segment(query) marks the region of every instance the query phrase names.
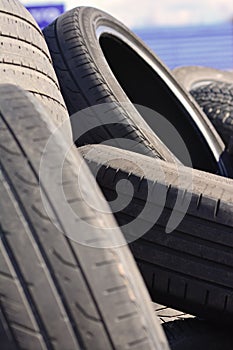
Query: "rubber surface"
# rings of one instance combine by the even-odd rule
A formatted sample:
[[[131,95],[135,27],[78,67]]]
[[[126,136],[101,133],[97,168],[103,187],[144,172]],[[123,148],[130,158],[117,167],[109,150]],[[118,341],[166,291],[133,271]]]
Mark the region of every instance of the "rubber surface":
[[[226,145],[229,145],[230,140],[233,136],[233,84],[221,83],[214,82],[210,84],[198,87],[190,91],[192,95],[211,121],[223,139]]]
[[[185,319],[183,320],[178,320],[171,322],[164,323],[163,327],[167,336],[172,350],[197,350],[195,349],[204,350],[232,350],[233,338],[232,333],[230,328],[228,328],[214,325],[203,320],[195,319]]]
[[[106,113],[109,123],[101,127],[91,129],[88,133],[78,140],[75,139],[77,146],[85,144],[102,142],[111,139],[129,139],[134,141],[133,149],[136,143],[138,152],[155,157],[159,156],[173,162],[175,157],[173,157],[153,134],[143,120],[130,104],[130,101],[125,98],[124,100],[129,106],[121,106],[121,96],[117,96],[117,91],[108,84],[102,72],[107,67],[104,61],[104,67],[100,68],[89,48],[90,44],[82,31],[82,24],[83,18],[79,16],[85,8],[76,8],[59,17],[55,22],[43,30],[52,58],[55,70],[61,86],[61,90],[67,106],[70,115],[91,106],[104,103],[108,104]],[[151,134],[151,138],[145,134],[145,130],[149,130]],[[121,147],[121,142],[115,141],[116,147]],[[139,124],[139,125],[134,122],[135,115]],[[73,133],[75,134],[76,123],[73,128]],[[77,129],[79,126],[79,120],[77,120]],[[114,124],[110,123],[114,118]],[[72,124],[76,122],[74,118]],[[100,56],[101,51],[99,47]]]
[[[184,87],[195,99],[212,123],[224,141],[227,146],[232,134],[232,110],[233,98],[232,94],[233,72],[230,72],[218,70],[212,68],[195,66],[188,66],[174,69],[173,73],[177,79]]]
[[[80,150],[88,163],[113,211],[116,198],[121,198],[126,205],[115,212],[115,216],[122,230],[126,234],[130,231],[131,236],[135,239],[130,246],[149,290],[153,300],[162,304],[196,315],[219,322],[231,324],[233,315],[233,261],[232,257],[233,241],[233,184],[232,180],[191,169],[170,164],[127,152],[100,145],[98,146],[87,146]],[[178,217],[184,213],[184,217],[176,228],[168,221],[171,215]],[[126,181],[131,184],[132,188],[122,184],[122,180]],[[156,222],[157,209],[161,209],[161,214]],[[182,203],[175,206],[176,198]]]
[[[141,146],[137,152],[154,157],[156,154],[167,161],[174,162],[174,157],[169,153],[160,140],[166,144],[177,158],[183,162],[183,152],[178,152],[179,147],[173,141],[174,137],[169,136],[163,122],[158,122],[158,113],[163,116],[162,118],[179,133],[190,153],[194,167],[216,172],[219,158],[224,148],[222,143],[211,124],[195,102],[191,102],[187,94],[176,81],[169,71],[149,49],[127,28],[113,17],[97,9],[85,7],[80,7],[67,12],[61,16],[53,23],[43,30],[61,87],[62,93],[69,111],[70,115],[85,108],[98,104],[109,103],[108,110],[103,112],[108,118],[109,124],[98,128],[94,128],[77,141],[77,145],[100,143],[110,139],[131,139]],[[132,103],[150,108],[157,116],[148,113],[148,109],[134,108]],[[73,129],[79,128],[80,122],[78,114],[73,125]],[[114,146],[125,149],[125,142],[115,142]],[[135,151],[135,144],[130,148]],[[115,124],[110,124],[113,119]]]
[[[200,319],[195,319],[190,315],[185,314],[176,310],[171,309],[157,304],[153,305],[156,314],[160,321],[167,336],[171,350],[185,350],[187,349],[194,350],[198,349],[203,350],[231,350],[233,341],[230,329],[223,327],[217,327],[217,326]],[[5,350],[12,350],[12,342],[8,340],[6,333],[1,327],[1,322],[0,325],[0,335],[1,347]]]
[[[0,0],[0,56],[0,83],[8,83],[17,84],[37,97],[43,104],[48,111],[50,116],[56,124],[59,124],[68,118],[68,114],[60,90],[56,75],[51,62],[51,57],[42,33],[35,21],[31,15],[18,0]]]
[[[200,86],[207,85],[211,83],[217,82],[228,83],[233,84],[233,72],[227,71],[218,70],[213,68],[208,67],[196,66],[185,66],[183,67],[174,68],[173,73],[176,78],[183,86],[187,91],[194,89]]]
[[[158,304],[152,303],[152,306],[158,319],[161,324],[163,324],[163,328],[166,330],[165,323],[168,322],[169,324],[168,328],[170,328],[171,323],[176,320],[180,320],[180,321],[188,318],[189,319],[193,317],[193,316],[184,313]],[[13,348],[12,341],[9,334],[7,334],[7,329],[4,329],[3,325],[4,323],[4,319],[0,311],[0,337],[1,347],[5,350],[10,350]],[[171,339],[173,339],[176,333],[176,331],[174,335],[172,332],[172,336]],[[171,336],[170,332],[168,332],[168,335]],[[177,331],[180,334],[179,328]]]
[[[72,151],[64,161],[62,182],[57,177],[53,178],[59,157],[65,146],[62,134],[58,134],[54,140],[52,149],[44,150],[50,136],[52,128],[44,111],[33,96],[11,85],[1,85],[0,90],[0,212],[0,309],[15,345],[15,349],[70,349],[168,349],[165,337],[156,319],[146,290],[134,261],[126,245],[114,249],[117,242],[125,243],[118,228],[113,231],[112,227],[116,227],[112,215],[106,214],[108,207],[98,191],[93,192],[96,186],[88,168],[77,152]],[[65,203],[59,202],[57,194],[52,191],[55,182],[65,192],[67,201],[76,215],[67,217]],[[42,154],[50,158],[49,175],[54,180],[52,184],[39,175]],[[85,183],[85,201],[77,184],[77,178]],[[42,194],[46,201],[46,207],[42,203]],[[95,248],[90,246],[91,242],[95,243]],[[78,171],[81,161],[83,166]]]

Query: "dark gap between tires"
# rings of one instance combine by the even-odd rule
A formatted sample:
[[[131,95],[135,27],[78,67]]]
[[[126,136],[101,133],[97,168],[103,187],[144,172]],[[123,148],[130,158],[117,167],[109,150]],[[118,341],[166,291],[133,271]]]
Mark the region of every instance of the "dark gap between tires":
[[[100,37],[100,45],[107,61],[113,73],[132,103],[148,107],[152,110],[158,112],[168,120],[176,129],[186,145],[192,161],[193,167],[197,169],[207,171],[213,173],[217,173],[217,165],[213,155],[206,141],[196,125],[185,108],[175,95],[169,88],[159,75],[139,56],[140,55],[118,38],[108,34],[102,34]],[[181,153],[179,147],[174,147],[174,143],[169,134],[162,128],[157,125],[155,118],[151,116],[138,106],[138,111],[156,134],[178,158],[186,165]]]

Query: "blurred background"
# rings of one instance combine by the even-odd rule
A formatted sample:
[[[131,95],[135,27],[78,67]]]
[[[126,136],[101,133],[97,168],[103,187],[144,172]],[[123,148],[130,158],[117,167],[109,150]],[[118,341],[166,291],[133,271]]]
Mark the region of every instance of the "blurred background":
[[[144,0],[142,1],[136,0],[31,0],[22,0],[22,2],[34,16],[41,28],[47,25],[63,12],[78,6],[92,6],[103,10],[111,14],[133,30],[136,34],[144,40],[147,44],[165,63],[168,67],[172,69],[179,66],[190,65],[198,65],[227,70],[233,70],[233,0]]]

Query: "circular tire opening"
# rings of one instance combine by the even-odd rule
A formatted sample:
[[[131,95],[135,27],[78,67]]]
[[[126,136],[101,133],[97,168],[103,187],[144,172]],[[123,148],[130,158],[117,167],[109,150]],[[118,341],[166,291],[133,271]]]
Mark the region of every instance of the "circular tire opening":
[[[175,94],[163,80],[155,70],[151,68],[149,64],[132,48],[117,37],[111,34],[103,33],[99,39],[100,45],[106,59],[114,75],[132,103],[135,104],[148,107],[165,117],[175,128],[184,141],[192,159],[192,163],[194,168],[214,173],[217,173],[217,165],[213,155],[207,142],[190,115],[186,109]],[[139,112],[155,133],[178,158],[182,161],[182,157],[176,149],[171,149],[172,140],[169,139],[169,135],[160,128],[155,118],[150,115],[146,114],[138,107]]]

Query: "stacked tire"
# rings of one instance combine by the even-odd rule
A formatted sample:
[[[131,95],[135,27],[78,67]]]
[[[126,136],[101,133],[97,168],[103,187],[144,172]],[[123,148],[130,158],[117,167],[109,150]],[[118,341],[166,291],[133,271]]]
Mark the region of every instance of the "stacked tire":
[[[211,81],[209,76],[188,87],[176,72],[171,73],[158,58],[124,25],[109,15],[97,9],[86,7],[76,8],[62,15],[41,32],[34,20],[17,0],[0,0],[0,36],[2,49],[0,56],[0,193],[0,321],[5,337],[1,342],[5,348],[24,349],[162,349],[208,349],[231,348],[232,335],[218,325],[231,326],[233,314],[233,261],[232,256],[233,200],[231,139],[231,110],[232,86],[226,81]],[[166,306],[157,306],[157,313],[164,322],[162,330],[154,311],[152,301]],[[199,317],[192,319],[183,320],[185,312]],[[217,107],[212,116],[206,112]],[[189,157],[182,156],[185,148]],[[214,72],[223,78],[226,74]]]
[[[231,139],[233,128],[233,72],[226,72],[204,67],[190,67],[182,67],[174,70],[174,74],[187,91],[189,91],[194,98],[213,124],[227,146],[232,142]]]
[[[167,341],[156,319],[145,288],[121,233],[111,215],[104,215],[108,208],[99,190],[95,198],[95,182],[79,154],[74,149],[66,156],[67,151],[72,144],[71,136],[61,132],[57,127],[67,120],[68,115],[51,62],[50,55],[42,34],[32,18],[18,1],[0,0],[0,11],[2,50],[0,98],[1,168],[1,205],[0,294],[1,321],[8,338],[3,346],[18,349],[110,349],[134,347],[140,349],[168,349]],[[64,215],[65,205],[60,202],[58,196],[59,188],[66,192],[66,199],[76,214],[69,217]],[[77,175],[85,181],[84,188],[87,204],[82,197],[81,190],[76,187]],[[60,165],[63,170],[62,181],[58,179],[56,169],[60,169]],[[100,212],[88,206],[88,202],[99,208]],[[43,158],[47,166],[42,175]],[[63,164],[58,163],[64,154]],[[83,234],[83,222],[87,228]],[[82,163],[82,172],[77,171]],[[72,229],[76,237],[72,236]]]

